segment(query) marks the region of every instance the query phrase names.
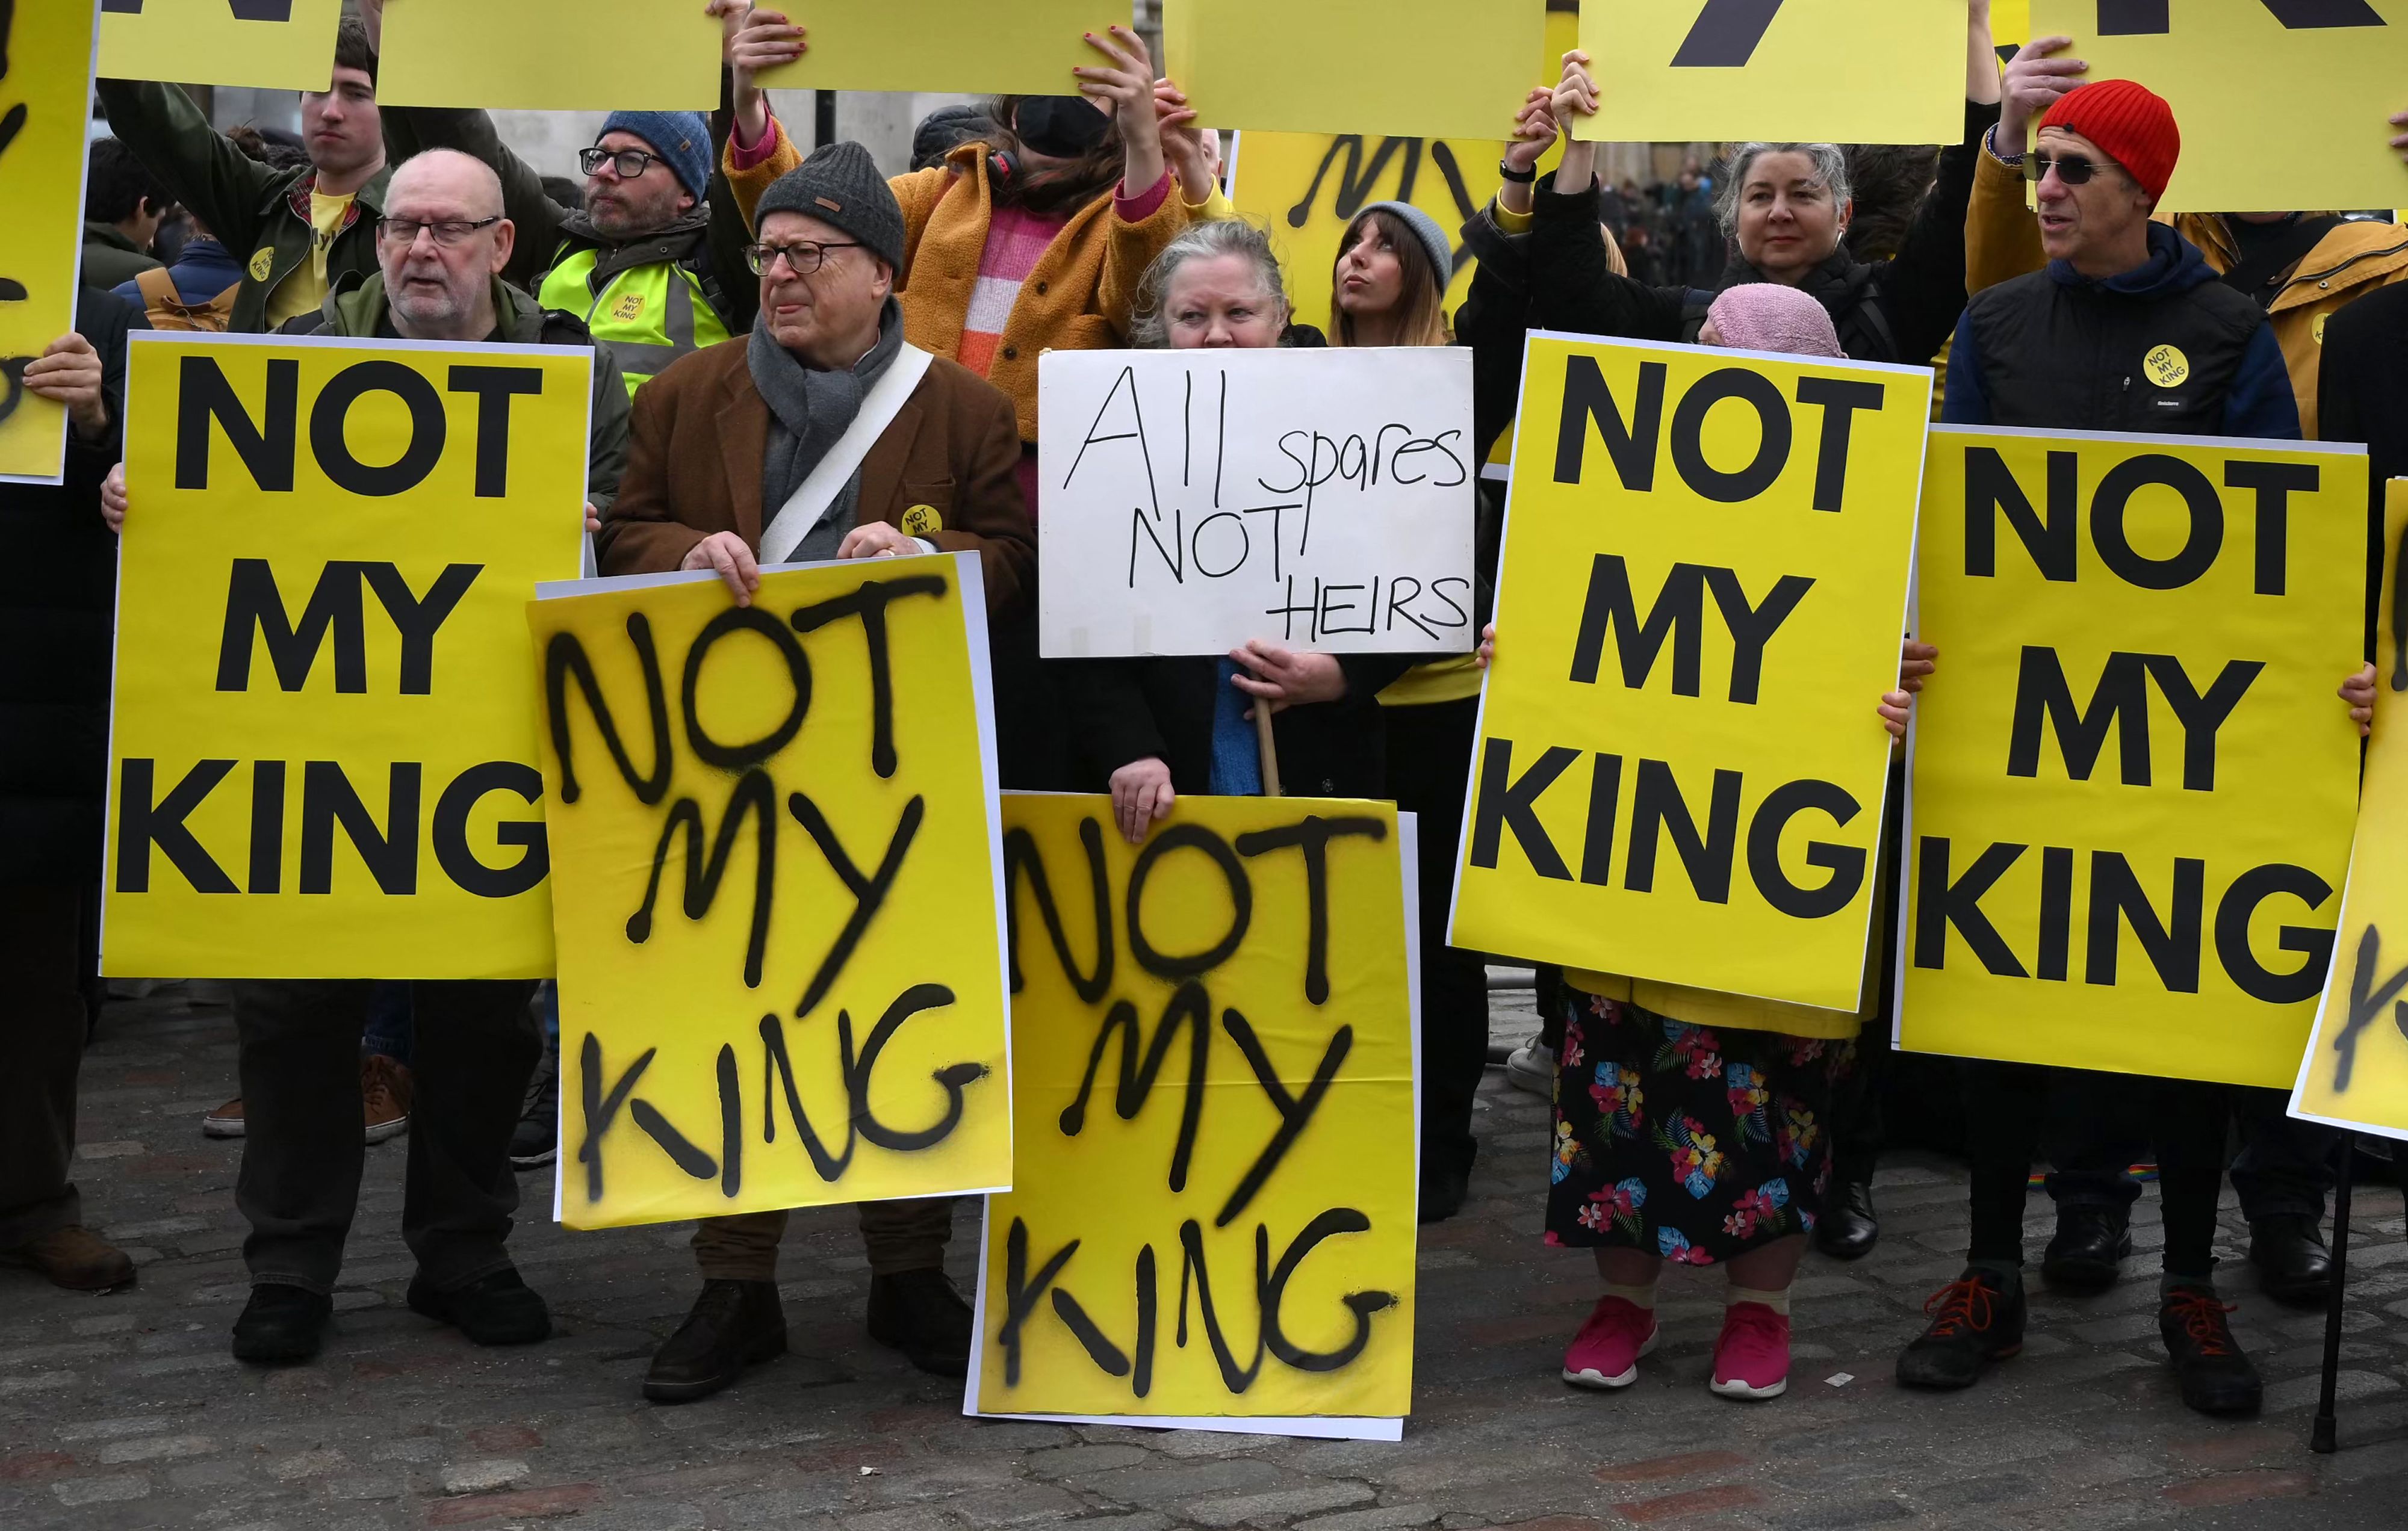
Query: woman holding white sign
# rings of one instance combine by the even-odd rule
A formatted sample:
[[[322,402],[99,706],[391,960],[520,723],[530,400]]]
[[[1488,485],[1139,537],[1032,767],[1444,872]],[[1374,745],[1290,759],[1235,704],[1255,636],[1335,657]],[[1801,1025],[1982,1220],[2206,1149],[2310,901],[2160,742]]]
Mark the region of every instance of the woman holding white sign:
[[[1071,687],[1074,719],[1095,771],[1108,777],[1116,822],[1130,843],[1141,843],[1182,793],[1224,796],[1279,794],[1282,782],[1294,796],[1373,797],[1384,794],[1384,733],[1376,697],[1412,661],[1383,654],[1330,655],[1255,638],[1222,659],[1182,657],[1099,660],[1082,663]],[[1201,223],[1179,236],[1146,273],[1132,330],[1134,344],[1146,349],[1274,349],[1281,345],[1292,313],[1279,264],[1266,233],[1241,221]],[[1265,707],[1276,717],[1268,749],[1259,739],[1254,710]]]

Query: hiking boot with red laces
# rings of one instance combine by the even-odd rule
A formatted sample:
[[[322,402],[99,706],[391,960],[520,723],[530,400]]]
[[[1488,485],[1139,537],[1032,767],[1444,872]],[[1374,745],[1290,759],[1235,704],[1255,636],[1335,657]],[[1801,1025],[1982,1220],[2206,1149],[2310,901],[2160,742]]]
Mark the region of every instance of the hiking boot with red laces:
[[[1789,1318],[1763,1304],[1743,1302],[1729,1305],[1714,1350],[1710,1390],[1720,1396],[1759,1400],[1776,1397],[1786,1392],[1791,1355],[1791,1326]]]
[[[1619,1296],[1609,1295],[1599,1300],[1567,1352],[1562,1371],[1563,1381],[1579,1387],[1602,1390],[1621,1389],[1636,1381],[1638,1360],[1654,1350],[1661,1335],[1654,1312]]]
[[[2202,1282],[2173,1285],[2163,1297],[2159,1320],[2162,1338],[2179,1377],[2183,1402],[2193,1410],[2213,1415],[2255,1414],[2260,1408],[2263,1385],[2253,1365],[2242,1352],[2229,1328],[2228,1317],[2234,1308],[2220,1301],[2213,1287]]]
[[[2021,1273],[1983,1264],[1969,1266],[1959,1279],[1940,1290],[1925,1305],[1932,1320],[1924,1334],[1907,1347],[1898,1362],[1897,1378],[1901,1386],[1956,1391],[1971,1386],[1989,1364],[2018,1354],[2023,1345],[2027,1313]]]

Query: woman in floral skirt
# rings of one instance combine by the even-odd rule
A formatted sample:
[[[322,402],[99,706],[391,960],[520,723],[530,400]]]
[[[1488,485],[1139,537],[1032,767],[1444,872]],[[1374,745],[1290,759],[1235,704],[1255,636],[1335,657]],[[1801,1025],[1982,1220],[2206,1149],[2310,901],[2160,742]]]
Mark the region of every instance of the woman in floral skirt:
[[[1616,1390],[1636,1381],[1639,1360],[1657,1345],[1656,1286],[1664,1264],[1726,1266],[1726,1315],[1713,1357],[1711,1390],[1727,1397],[1765,1400],[1786,1391],[1790,1347],[1789,1291],[1830,1168],[1829,1117],[1835,1081],[1852,1064],[1864,1014],[1824,1010],[1604,974],[1569,971],[1558,997],[1565,1030],[1556,1066],[1555,1131],[1545,1237],[1552,1246],[1591,1248],[1606,1290],[1568,1350],[1561,1375],[1575,1386]],[[1842,356],[1828,314],[1810,296],[1770,283],[1729,288],[1713,305],[1700,341],[1755,351]],[[1877,709],[1894,737],[1902,737],[1912,696],[1936,666],[1936,651],[1910,642],[1904,649],[1899,691],[1884,695]],[[1484,666],[1494,657],[1493,624],[1480,651]]]

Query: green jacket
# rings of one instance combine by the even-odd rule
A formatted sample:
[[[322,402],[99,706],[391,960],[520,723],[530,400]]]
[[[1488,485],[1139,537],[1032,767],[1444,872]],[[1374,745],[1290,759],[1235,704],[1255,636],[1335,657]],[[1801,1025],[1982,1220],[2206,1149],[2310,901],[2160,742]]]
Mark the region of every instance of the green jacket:
[[[180,88],[152,82],[101,79],[96,88],[113,131],[246,268],[229,328],[236,334],[266,331],[268,297],[277,286],[311,259],[315,237],[308,203],[316,171],[308,167],[279,171],[251,159],[218,133]],[[375,222],[382,212],[389,168],[364,185],[328,250],[326,269],[330,293],[347,277],[377,272]]]
[[[615,498],[628,459],[630,406],[624,378],[607,351],[596,347],[591,391],[590,440],[587,499],[606,516]],[[351,275],[333,290],[319,311],[289,321],[278,333],[354,338],[394,338],[383,279],[380,273],[364,279]],[[592,346],[591,336],[578,316],[542,308],[524,292],[495,279],[492,285],[499,341],[527,345]]]
[[[163,264],[144,251],[113,224],[87,219],[83,225],[81,282],[108,290],[136,279],[141,271],[163,267]]]

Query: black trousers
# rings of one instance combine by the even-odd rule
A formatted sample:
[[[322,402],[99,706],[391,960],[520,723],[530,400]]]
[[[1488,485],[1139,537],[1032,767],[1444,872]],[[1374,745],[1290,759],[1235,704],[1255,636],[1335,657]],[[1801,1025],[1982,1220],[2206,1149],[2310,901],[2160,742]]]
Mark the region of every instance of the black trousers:
[[[1422,1027],[1422,1164],[1427,1173],[1469,1172],[1478,1151],[1471,1128],[1475,1098],[1486,1066],[1489,1030],[1485,966],[1481,954],[1452,948],[1445,940],[1480,704],[1476,697],[1451,702],[1382,708],[1388,735],[1388,782],[1399,809],[1417,814]]]
[[[1888,1137],[1885,1103],[1892,1081],[1895,1053],[1890,1038],[1895,1026],[1899,864],[1895,851],[1902,822],[1905,784],[1903,760],[1893,760],[1886,785],[1884,831],[1878,862],[1884,882],[1874,902],[1868,980],[1876,992],[1872,1016],[1860,1033],[1856,1066],[1836,1082],[1832,1126],[1833,1156],[1828,1195],[1835,1198],[1850,1184],[1870,1184]]]
[[[2023,1216],[2029,1173],[2049,1124],[2052,1094],[2062,1091],[2085,1111],[2105,1114],[2110,1124],[2133,1126],[2157,1148],[2165,1233],[2164,1267],[2169,1275],[2205,1279],[2213,1270],[2217,1206],[2222,1187],[2227,1125],[2236,1092],[2229,1086],[1970,1060],[1963,1065],[1968,1150],[1971,1164],[1971,1259],[2020,1264],[2023,1257]]]
[[[364,1163],[361,1045],[374,985],[368,980],[240,981],[233,986],[247,1134],[236,1200],[252,1228],[243,1249],[253,1283],[287,1283],[322,1294],[332,1291],[356,1206]],[[542,1042],[528,1008],[535,981],[414,982],[413,1085],[402,1233],[422,1271],[438,1289],[452,1289],[509,1266],[505,1246],[519,1195],[507,1151]]]
[[[0,1249],[14,1248],[81,1221],[79,1195],[68,1178],[74,1144],[78,1075],[89,1023],[78,954],[85,948],[83,889],[64,884],[0,884]]]

